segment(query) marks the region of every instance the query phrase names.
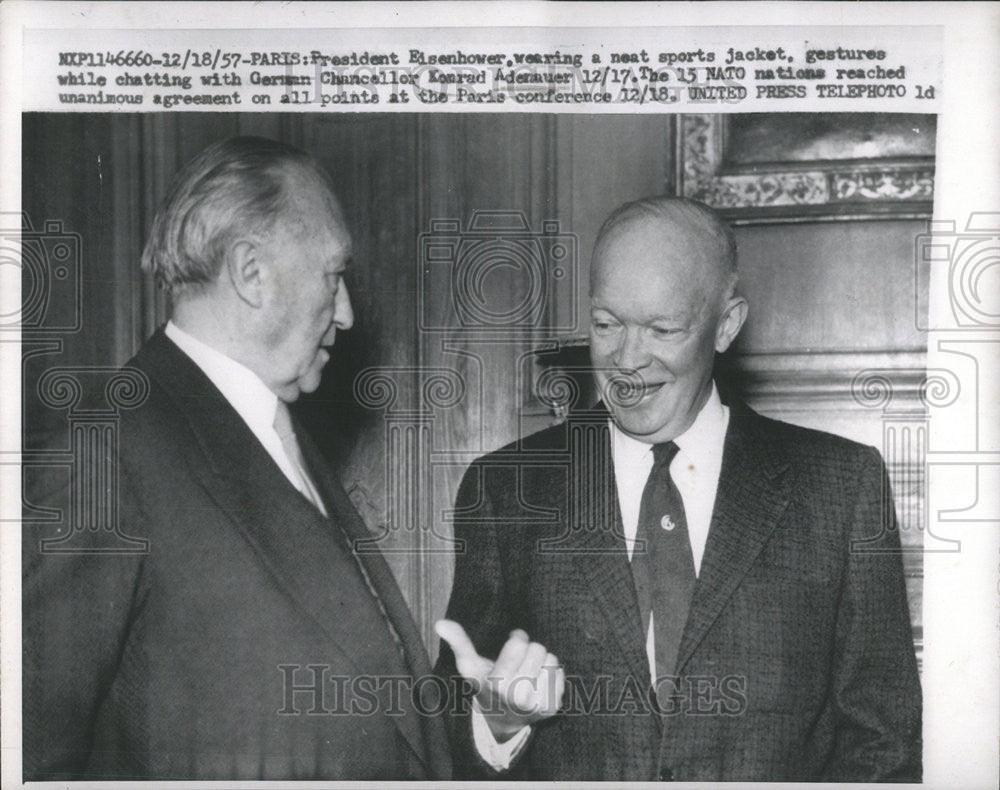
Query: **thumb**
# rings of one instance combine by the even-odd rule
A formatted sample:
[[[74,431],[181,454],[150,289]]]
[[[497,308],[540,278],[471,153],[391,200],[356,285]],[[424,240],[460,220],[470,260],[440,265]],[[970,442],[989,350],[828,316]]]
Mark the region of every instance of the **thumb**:
[[[435,631],[441,639],[448,643],[455,655],[456,667],[462,675],[470,679],[479,680],[484,679],[492,667],[494,663],[478,655],[474,645],[462,626],[455,621],[445,619],[435,622]]]

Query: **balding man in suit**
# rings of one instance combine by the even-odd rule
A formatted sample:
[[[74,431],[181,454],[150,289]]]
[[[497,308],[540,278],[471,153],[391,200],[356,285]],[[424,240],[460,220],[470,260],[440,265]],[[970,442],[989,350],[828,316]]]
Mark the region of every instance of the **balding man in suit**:
[[[730,347],[745,321],[748,306],[737,290],[736,245],[731,230],[707,206],[683,199],[655,198],[624,205],[604,223],[596,243],[591,272],[590,353],[602,404],[477,460],[464,477],[456,503],[455,533],[465,548],[458,554],[448,619],[437,626],[444,641],[438,672],[465,676],[476,696],[453,728],[457,770],[465,775],[558,780],[814,781],[920,781],[921,699],[892,504],[885,469],[877,451],[839,437],[763,418],[739,402],[723,403],[713,379],[714,356]]]
[[[327,175],[310,155],[284,144],[259,138],[235,138],[212,145],[183,169],[155,220],[142,265],[171,291],[173,314],[126,366],[148,383],[148,398],[119,417],[117,455],[85,459],[84,475],[114,465],[120,482],[116,500],[122,533],[148,542],[146,553],[94,553],[107,534],[79,532],[63,480],[30,480],[29,502],[53,504],[64,514],[60,523],[25,526],[23,581],[24,779],[446,780],[450,769],[443,724],[398,683],[430,674],[423,643],[387,565],[380,554],[356,550],[368,532],[312,442],[299,428],[287,405],[316,389],[337,331],[349,329],[354,318],[343,275],[351,255],[351,236]],[[73,532],[73,551],[45,552],[45,544]]]

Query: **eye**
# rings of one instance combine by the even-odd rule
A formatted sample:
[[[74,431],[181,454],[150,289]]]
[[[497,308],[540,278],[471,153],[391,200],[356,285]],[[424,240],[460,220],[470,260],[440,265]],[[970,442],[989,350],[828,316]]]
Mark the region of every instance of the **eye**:
[[[671,338],[681,333],[682,330],[678,328],[665,326],[654,326],[650,329],[655,338],[664,339]]]
[[[617,322],[605,317],[592,317],[591,324],[594,331],[598,333],[607,333],[615,330],[618,326]]]

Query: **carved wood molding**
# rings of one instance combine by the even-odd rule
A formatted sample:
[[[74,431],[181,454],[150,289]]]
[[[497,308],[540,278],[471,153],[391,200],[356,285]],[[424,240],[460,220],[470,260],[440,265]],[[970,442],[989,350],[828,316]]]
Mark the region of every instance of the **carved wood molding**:
[[[754,166],[753,172],[724,172],[727,116],[714,114],[688,114],[678,117],[678,190],[683,196],[699,200],[722,211],[733,223],[814,221],[824,219],[871,219],[883,216],[929,218],[934,186],[934,163],[907,160],[833,161],[805,165],[794,163],[768,163]]]
[[[743,397],[752,402],[766,404],[785,402],[826,407],[839,405],[880,409],[887,411],[926,411],[928,406],[938,406],[957,393],[957,382],[949,371],[926,371],[924,352],[854,352],[746,354],[735,358],[726,366],[724,375],[730,378]]]

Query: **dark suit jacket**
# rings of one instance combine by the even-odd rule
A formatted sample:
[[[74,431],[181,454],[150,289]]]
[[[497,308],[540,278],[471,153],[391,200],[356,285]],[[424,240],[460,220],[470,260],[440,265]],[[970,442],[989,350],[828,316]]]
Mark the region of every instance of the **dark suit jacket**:
[[[448,617],[462,623],[482,655],[495,656],[512,628],[520,627],[560,658],[568,678],[561,712],[537,727],[509,777],[539,779],[746,781],[805,780],[919,780],[920,771],[921,700],[892,505],[884,467],[876,451],[838,437],[766,419],[746,409],[732,409],[709,535],[678,657],[679,680],[661,717],[650,702],[648,663],[617,501],[605,411],[585,414],[479,459],[466,473],[456,504],[456,536],[466,543],[458,556]],[[454,730],[457,773],[482,777],[482,766],[469,741],[468,722],[459,717]],[[437,671],[446,676],[455,672],[452,653],[444,643]]]
[[[87,554],[78,550],[107,540],[108,535],[74,535],[74,554],[40,553],[40,540],[73,526],[66,522],[25,528],[23,591],[23,743],[25,779],[103,778],[112,779],[443,779],[450,775],[444,726],[439,717],[418,716],[405,692],[390,710],[392,682],[379,684],[378,678],[427,675],[430,671],[424,647],[388,566],[378,553],[360,556],[387,614],[383,615],[348,547],[352,539],[370,535],[310,441],[301,437],[302,450],[331,517],[325,518],[289,483],[243,421],[193,362],[159,331],[129,364],[149,377],[149,397],[139,408],[121,413],[118,444],[119,510],[122,533],[149,540],[146,554]],[[29,487],[28,502],[67,507],[65,478],[46,474]],[[102,458],[87,458],[83,470],[98,486]],[[310,689],[322,678],[322,694]]]

